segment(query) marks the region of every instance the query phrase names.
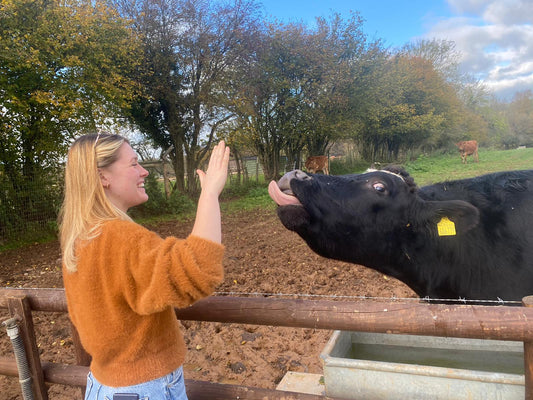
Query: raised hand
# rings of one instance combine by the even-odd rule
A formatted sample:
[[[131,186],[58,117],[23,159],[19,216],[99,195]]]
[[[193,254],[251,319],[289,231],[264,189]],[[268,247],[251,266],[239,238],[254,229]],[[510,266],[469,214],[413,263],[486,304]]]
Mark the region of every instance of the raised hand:
[[[227,179],[230,150],[225,144],[224,141],[220,141],[213,149],[206,172],[199,169],[196,171],[199,177],[202,190],[212,194],[219,195],[224,187]]]

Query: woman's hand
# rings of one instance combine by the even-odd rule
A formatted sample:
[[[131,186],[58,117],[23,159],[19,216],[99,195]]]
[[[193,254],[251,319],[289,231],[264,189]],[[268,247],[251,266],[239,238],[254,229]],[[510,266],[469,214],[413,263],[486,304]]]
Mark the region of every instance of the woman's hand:
[[[227,180],[228,169],[230,150],[225,144],[224,141],[220,141],[213,149],[206,172],[199,169],[196,171],[199,177],[202,192],[205,192],[219,196],[223,189]]]
[[[224,187],[227,179],[229,159],[229,149],[222,140],[215,147],[212,152],[208,166],[207,171],[197,170],[202,190],[199,199],[195,222],[191,234],[197,236],[217,242],[221,244],[221,220],[219,200],[218,198]]]

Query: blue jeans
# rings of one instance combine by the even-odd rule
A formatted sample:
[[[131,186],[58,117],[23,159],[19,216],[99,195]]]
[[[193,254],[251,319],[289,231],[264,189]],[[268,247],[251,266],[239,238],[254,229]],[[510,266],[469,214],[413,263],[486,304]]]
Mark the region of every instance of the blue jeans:
[[[183,367],[179,368],[167,375],[157,379],[132,386],[122,387],[112,387],[106,386],[97,381],[90,371],[87,377],[87,385],[86,389],[85,400],[113,400],[113,394],[118,393],[135,393],[139,395],[139,400],[188,400],[186,393],[183,374]]]

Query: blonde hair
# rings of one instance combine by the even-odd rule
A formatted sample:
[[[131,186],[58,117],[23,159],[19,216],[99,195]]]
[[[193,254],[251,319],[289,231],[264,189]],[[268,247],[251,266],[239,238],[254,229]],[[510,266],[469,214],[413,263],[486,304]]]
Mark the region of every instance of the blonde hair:
[[[105,193],[100,179],[99,168],[104,168],[114,163],[118,157],[118,149],[128,140],[121,136],[103,133],[80,136],[73,144],[69,151],[65,171],[65,190],[63,203],[59,215],[59,232],[63,262],[68,272],[75,272],[77,268],[77,259],[76,255],[77,247],[85,241],[93,239],[99,235],[99,228],[104,221],[113,219],[132,220],[127,214],[120,210],[109,201]]]

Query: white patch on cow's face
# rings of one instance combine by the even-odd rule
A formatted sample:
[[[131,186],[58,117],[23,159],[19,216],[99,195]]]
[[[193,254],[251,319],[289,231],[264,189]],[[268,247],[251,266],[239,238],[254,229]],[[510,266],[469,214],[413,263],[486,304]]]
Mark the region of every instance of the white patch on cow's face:
[[[370,168],[366,170],[365,173],[376,172],[380,172],[387,173],[391,175],[393,175],[399,178],[404,182],[405,182],[405,178],[400,175],[390,171],[386,170],[382,170],[372,169]]]

